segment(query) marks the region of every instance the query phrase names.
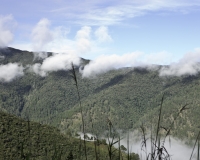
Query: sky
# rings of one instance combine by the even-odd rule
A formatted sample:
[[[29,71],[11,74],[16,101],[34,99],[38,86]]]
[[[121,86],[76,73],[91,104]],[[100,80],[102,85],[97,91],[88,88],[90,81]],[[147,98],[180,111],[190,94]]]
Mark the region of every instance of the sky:
[[[84,58],[93,60],[97,64],[92,64],[88,67],[92,67],[105,64],[99,64],[100,60],[104,60],[112,65],[106,64],[111,68],[142,65],[147,64],[167,64],[172,65],[170,73],[177,74],[174,68],[181,68],[187,57],[191,63],[191,55],[193,55],[192,60],[196,62],[200,62],[200,43],[199,39],[200,35],[200,0],[134,0],[75,0],[71,1],[67,0],[36,0],[32,1],[22,0],[18,1],[14,0],[1,0],[0,11],[0,47],[10,46],[15,48],[37,52],[45,51],[48,52],[74,54]],[[114,62],[113,58],[119,61]],[[169,74],[166,70],[164,74]],[[104,69],[105,72],[110,69]]]
[[[32,66],[28,66],[31,71],[42,76],[47,76],[49,72],[65,69],[69,69],[71,61],[78,65],[80,61],[79,57],[93,60],[81,71],[83,77],[89,77],[103,73],[113,69],[130,66],[145,66],[151,64],[168,64],[170,67],[162,67],[159,71],[159,76],[171,76],[194,75],[200,73],[200,66],[195,64],[200,61],[200,0],[103,0],[8,0],[0,0],[0,48],[10,46],[18,49],[32,51],[40,53],[42,51],[59,53],[49,57],[41,56],[44,60],[42,64],[35,64]],[[0,81],[9,82],[13,80],[17,77],[24,76],[24,71],[27,67],[17,63],[8,63],[10,64],[0,65]]]

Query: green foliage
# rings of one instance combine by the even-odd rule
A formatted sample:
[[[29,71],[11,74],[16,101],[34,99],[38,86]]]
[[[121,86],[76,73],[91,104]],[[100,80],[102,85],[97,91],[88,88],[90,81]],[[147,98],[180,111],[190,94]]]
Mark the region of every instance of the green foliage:
[[[123,146],[125,145],[121,145],[120,147],[122,151],[127,151],[127,149]]]
[[[200,90],[200,75],[193,76],[171,77],[160,77],[158,71],[152,71],[145,69],[138,68],[134,69],[130,68],[125,68],[111,71],[100,75],[94,78],[82,78],[77,67],[76,72],[79,85],[79,90],[82,104],[83,116],[85,123],[85,132],[90,132],[96,135],[107,130],[107,117],[111,120],[116,128],[126,130],[130,128],[138,128],[143,121],[146,124],[152,123],[156,124],[157,120],[154,115],[158,113],[161,96],[165,93],[165,100],[163,104],[163,110],[161,118],[161,126],[166,127],[171,123],[176,116],[176,114],[183,105],[188,104],[190,109],[181,114],[174,124],[171,133],[180,138],[184,138],[193,139],[197,136],[200,118],[199,114],[200,110],[199,96]],[[63,132],[70,130],[71,134],[75,133],[82,130],[82,126],[80,110],[78,99],[74,82],[70,75],[70,71],[63,71],[51,72],[45,77],[41,77],[25,69],[25,75],[9,83],[0,82],[0,109],[23,118],[29,117],[30,120],[38,122],[42,124],[48,124],[58,128]],[[9,48],[6,50],[0,50],[0,55],[6,57],[0,63],[5,64],[9,62],[19,62],[24,66],[29,64],[42,63],[41,59],[34,58],[34,53]],[[83,59],[83,65],[89,62]],[[51,56],[50,52],[47,56]]]
[[[83,142],[78,139],[60,133],[58,129],[46,125],[42,125],[38,123],[24,120],[0,111],[0,158],[6,160],[15,160],[17,159],[22,160],[26,159],[33,160],[37,159],[38,160],[50,159],[53,160],[65,160],[66,158],[70,160],[79,160],[79,157],[84,154],[83,148],[79,149],[79,144]],[[99,160],[103,160],[108,159],[107,150],[106,145],[99,144],[98,148],[100,151],[98,155]],[[88,158],[88,160],[93,160],[95,156],[93,142],[86,142]],[[117,154],[115,154],[113,160],[116,160]],[[125,152],[124,155],[125,157]]]
[[[139,155],[134,153],[131,153],[130,155],[130,159],[133,160],[140,160]]]

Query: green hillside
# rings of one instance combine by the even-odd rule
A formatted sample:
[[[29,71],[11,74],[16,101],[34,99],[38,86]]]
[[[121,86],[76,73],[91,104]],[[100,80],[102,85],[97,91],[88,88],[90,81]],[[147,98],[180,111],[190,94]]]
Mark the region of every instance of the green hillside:
[[[77,138],[74,138],[69,135],[63,135],[59,130],[54,127],[49,126],[34,122],[26,121],[6,113],[0,111],[0,127],[1,125],[0,134],[0,159],[5,160],[21,160],[25,159],[34,160],[76,160],[85,159],[84,155],[83,146],[83,141]],[[108,153],[106,144],[99,141],[97,144],[97,155],[99,160],[103,160],[108,159]],[[87,148],[87,154],[88,160],[92,160],[96,159],[95,156],[95,148],[93,142],[86,142]],[[118,160],[118,152],[116,152],[112,155],[113,160]],[[122,151],[123,160],[127,158],[125,153]],[[134,156],[136,156],[132,158],[137,158],[137,155],[131,154]]]
[[[124,68],[110,71],[93,78],[83,78],[77,68],[76,72],[77,74],[81,100],[83,108],[83,113],[86,126],[86,132],[90,132],[99,134],[107,130],[107,119],[111,120],[115,128],[126,130],[129,128],[137,128],[142,122],[148,126],[151,121],[154,122],[157,120],[158,110],[161,100],[162,95],[165,93],[164,105],[162,119],[162,126],[167,127],[172,122],[182,105],[188,104],[189,109],[182,113],[176,121],[174,125],[173,134],[181,138],[194,138],[198,130],[200,119],[199,93],[200,89],[200,74],[193,76],[169,77],[160,77],[157,70],[150,70],[142,68]],[[0,107],[5,111],[23,118],[30,118],[30,120],[51,125],[58,128],[64,132],[70,131],[74,133],[76,131],[81,131],[81,120],[79,103],[73,79],[71,77],[71,72],[63,70],[49,73],[47,77],[41,77],[31,72],[27,68],[25,75],[8,83],[4,82],[0,82]],[[1,50],[0,55],[6,57],[1,60],[1,64],[6,64],[9,62],[17,62],[25,66],[29,64],[42,63],[42,59],[34,59],[34,54],[31,52],[22,51],[11,48],[5,50]],[[90,61],[82,60],[83,65]],[[50,52],[47,56],[51,56]]]

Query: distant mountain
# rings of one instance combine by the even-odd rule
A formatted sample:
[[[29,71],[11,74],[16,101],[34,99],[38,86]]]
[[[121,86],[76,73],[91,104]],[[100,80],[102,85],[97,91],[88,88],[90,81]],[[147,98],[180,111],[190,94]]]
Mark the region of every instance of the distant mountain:
[[[167,77],[168,76],[159,77],[158,67],[153,70],[142,68],[123,68],[111,71],[92,78],[82,78],[78,66],[76,70],[85,123],[86,131],[98,134],[102,133],[108,129],[108,119],[111,121],[116,129],[126,130],[130,128],[136,128],[143,122],[148,128],[151,123],[155,124],[158,116],[158,111],[163,94],[165,94],[162,115],[162,126],[167,127],[172,123],[182,105],[188,104],[189,108],[180,114],[174,124],[172,134],[181,138],[187,138],[191,139],[195,137],[199,129],[200,115],[199,99],[200,95],[200,74],[193,76],[183,76],[177,77],[173,76]],[[67,131],[76,132],[82,129],[79,103],[75,86],[71,74],[70,70],[61,70],[54,72],[50,72],[47,76],[42,77],[32,72],[28,69],[24,69],[24,75],[17,78],[10,82],[0,82],[0,105],[1,109],[7,112],[23,118],[30,118],[30,120],[51,125],[58,128],[63,131]],[[34,53],[25,51],[18,50],[13,48],[0,49],[0,54],[1,58],[0,63],[3,65],[10,63],[19,63],[25,66],[37,63],[42,63],[43,59],[38,59],[34,57]],[[82,59],[81,64],[83,69],[85,64],[89,63],[89,60]],[[48,53],[47,56],[52,56],[52,53]]]

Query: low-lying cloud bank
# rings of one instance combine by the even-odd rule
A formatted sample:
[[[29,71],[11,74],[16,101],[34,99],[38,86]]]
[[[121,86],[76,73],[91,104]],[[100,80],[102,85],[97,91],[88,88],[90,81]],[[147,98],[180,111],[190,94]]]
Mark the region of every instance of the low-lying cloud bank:
[[[124,67],[133,67],[140,66],[143,64],[136,59],[143,53],[139,52],[133,52],[135,53],[125,54],[121,56],[113,54],[114,55],[103,55],[96,59],[90,62],[89,64],[84,67],[84,71],[83,69],[82,72],[83,77],[88,77],[95,76],[99,74],[104,73],[110,70],[114,69],[118,69]]]
[[[191,75],[195,75],[199,73],[200,71],[200,49],[196,49],[195,52],[188,53],[184,55],[185,56],[178,61],[180,62],[170,64],[168,67],[162,67],[159,72],[160,72],[160,76],[174,76]]]
[[[145,68],[150,70],[155,68],[155,64],[159,64],[160,61],[162,61],[162,56],[167,57],[169,53],[165,52],[157,53],[158,54],[147,55],[143,53],[138,51],[139,52],[134,52],[121,55],[111,54],[113,55],[102,55],[95,59],[91,61],[86,65],[84,67],[80,72],[83,78],[87,78],[94,77],[114,69],[117,69],[125,67],[133,67],[131,68],[140,67]],[[47,76],[49,72],[61,70],[70,70],[72,61],[78,67],[81,63],[81,58],[73,52],[71,54],[63,53],[56,53],[48,57],[48,54],[44,54],[42,58],[43,60],[42,64],[38,63],[31,66],[28,66],[29,70],[41,76]],[[158,71],[160,76],[172,76],[195,75],[200,73],[200,49],[194,50],[196,51],[185,54],[179,61],[175,63],[171,63],[170,65],[164,65],[160,67],[156,67],[157,71]],[[0,74],[0,81],[11,82],[15,77],[24,75],[23,71],[23,67],[16,63],[10,64],[5,65],[1,65],[0,67],[2,71]],[[151,57],[156,56],[155,60]],[[41,52],[37,55],[42,54]]]
[[[113,69],[116,69],[124,67],[141,67],[149,69],[151,69],[156,66],[151,64],[159,64],[159,62],[163,60],[162,59],[166,57],[167,53],[163,53],[163,52],[149,56],[151,55],[146,55],[141,52],[132,52],[134,53],[125,54],[120,56],[118,55],[103,55],[92,61],[87,65],[85,66],[83,71],[82,72],[83,77],[88,77],[95,76],[99,74],[104,73]],[[183,56],[178,62],[174,63],[161,67],[158,71],[160,76],[176,76],[191,75],[195,75],[199,73],[200,71],[200,49],[196,49],[194,52],[188,53]],[[153,55],[154,56],[156,61],[152,61],[152,57]]]
[[[0,81],[7,82],[9,82],[13,80],[17,77],[20,77],[24,75],[24,71],[23,73],[24,68],[25,67],[23,67],[17,63],[9,63],[5,65],[0,65]]]
[[[168,136],[165,141],[164,146],[166,149],[172,160],[189,160],[194,146],[192,146],[186,145],[185,141],[170,136],[170,142]],[[130,132],[129,135],[129,151],[132,152],[137,153],[140,157],[141,160],[146,160],[146,154],[147,156],[150,152],[151,154],[151,147],[150,134],[148,135],[146,135],[147,140],[146,143],[147,148],[145,150],[144,146],[142,149],[142,143],[141,139],[143,138],[138,137],[138,133],[136,132]],[[120,145],[123,145],[126,149],[127,147],[127,134],[121,135],[121,137],[122,138],[124,138],[120,141]],[[192,160],[198,159],[197,158],[197,146],[194,151],[192,156]],[[119,143],[115,144],[115,147],[118,148],[118,144]],[[163,144],[163,139],[161,139],[161,144]],[[196,142],[192,143],[195,144],[195,143]],[[163,152],[164,154],[164,149]]]
[[[170,142],[168,136],[167,139],[165,141],[164,146],[170,157],[170,159],[175,160],[189,160],[191,155],[192,155],[192,159],[192,160],[196,160],[197,158],[197,147],[195,147],[193,154],[192,154],[193,146],[186,145],[185,141],[172,137],[170,137]],[[150,134],[146,135],[147,140],[146,143],[147,148],[142,147],[142,142],[138,134],[140,135],[142,135],[136,132],[129,132],[129,136],[126,135],[128,134],[121,134],[120,139],[121,137],[120,145],[122,145],[127,149],[128,149],[127,142],[127,137],[129,137],[129,153],[134,153],[138,154],[141,160],[146,160],[146,156],[148,156],[150,152],[151,154],[151,149]],[[109,143],[107,137],[103,136],[100,136],[100,139],[105,139],[107,144]],[[86,134],[89,138],[93,137],[97,137],[96,136],[89,133],[86,133]],[[82,132],[78,132],[79,136],[80,134],[81,139],[83,139],[83,134]],[[119,144],[117,143],[113,145],[116,148],[120,147],[118,146]],[[114,139],[114,142],[118,141],[118,139]],[[163,144],[163,139],[161,139],[161,144]],[[87,141],[94,141],[92,140],[88,140],[87,138]],[[163,149],[163,153],[167,153],[164,151]]]
[[[172,160],[189,160],[192,153],[192,150],[193,148],[185,144],[184,142],[174,138],[171,138],[171,142],[166,141],[164,146],[171,157]],[[129,141],[130,147],[129,145],[130,152],[132,152],[136,153],[140,156],[141,160],[146,160],[146,155],[144,151],[145,150],[144,147],[142,151],[141,146],[141,142],[139,141],[135,141],[134,139],[130,139],[130,143]],[[147,154],[151,152],[151,146],[150,141],[147,141]],[[124,145],[127,149],[127,140],[126,138],[122,140],[121,145]],[[193,155],[192,160],[196,159],[197,154],[196,153],[197,149],[195,149],[195,151]]]
[[[54,54],[54,55],[45,59],[44,60],[42,64],[38,63],[37,63],[30,67],[31,70],[35,73],[40,75],[41,76],[46,76],[48,72],[51,72],[61,70],[67,70],[71,69],[71,64],[73,61],[74,65],[79,65],[80,63],[80,58],[77,56],[73,54]]]

